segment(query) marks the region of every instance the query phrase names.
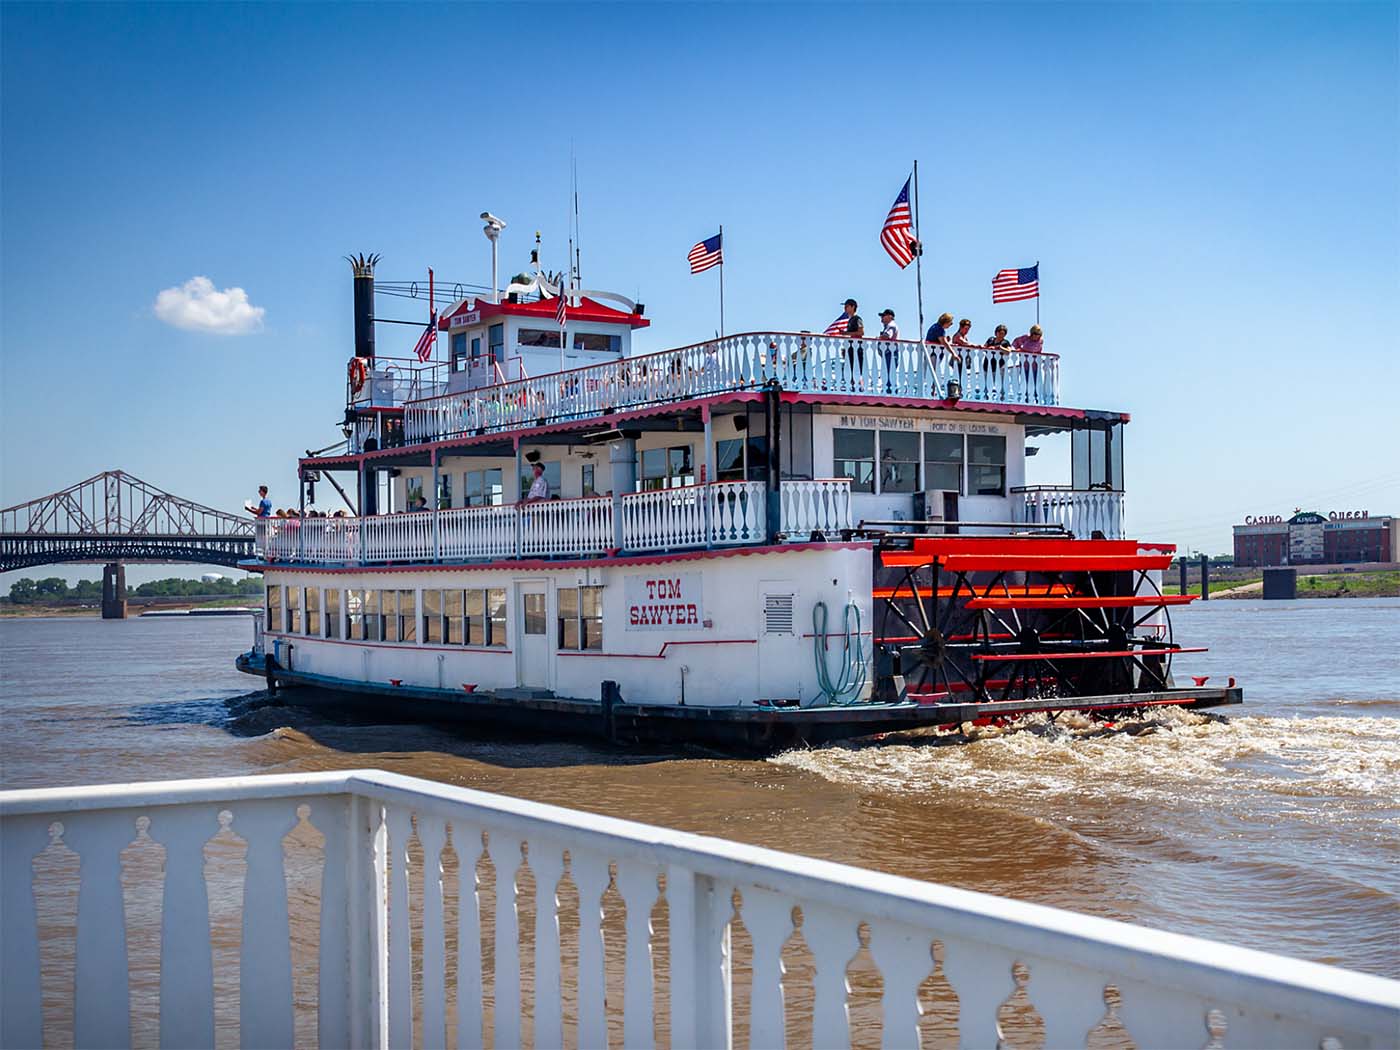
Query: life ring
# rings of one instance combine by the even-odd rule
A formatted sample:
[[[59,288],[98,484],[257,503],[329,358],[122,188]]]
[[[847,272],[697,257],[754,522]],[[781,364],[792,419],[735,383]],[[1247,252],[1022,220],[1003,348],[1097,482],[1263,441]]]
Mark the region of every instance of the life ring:
[[[368,377],[368,368],[363,358],[357,356],[351,359],[348,366],[348,374],[352,393],[357,394],[363,389]]]

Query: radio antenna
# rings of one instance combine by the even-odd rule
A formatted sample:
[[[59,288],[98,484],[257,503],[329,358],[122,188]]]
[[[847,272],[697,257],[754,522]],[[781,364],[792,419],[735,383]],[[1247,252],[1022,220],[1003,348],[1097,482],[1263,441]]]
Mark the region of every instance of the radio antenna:
[[[581,280],[581,238],[579,222],[579,206],[577,161],[574,142],[571,138],[571,166],[573,209],[573,235],[571,239],[571,245],[573,257],[570,261],[576,284]]]

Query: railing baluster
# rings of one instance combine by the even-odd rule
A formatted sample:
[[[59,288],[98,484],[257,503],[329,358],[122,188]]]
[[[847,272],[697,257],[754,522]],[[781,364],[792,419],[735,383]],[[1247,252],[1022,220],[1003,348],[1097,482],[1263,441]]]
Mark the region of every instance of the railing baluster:
[[[534,1045],[542,1050],[563,1046],[562,1011],[561,954],[557,888],[563,872],[563,847],[557,843],[534,840],[530,850],[530,864],[536,878],[535,906]]]
[[[626,941],[623,1001],[624,1018],[623,1031],[623,1047],[644,1047],[654,1044],[654,978],[651,943],[651,913],[658,897],[657,870],[648,865],[633,861],[619,865],[617,884],[626,906]]]
[[[215,1046],[213,972],[208,898],[204,875],[204,846],[217,826],[214,808],[202,806],[159,811],[152,819],[151,837],[166,847],[166,878],[161,912],[160,1043],[168,1047],[211,1047]]]
[[[388,1044],[394,1047],[411,1046],[413,1031],[412,950],[410,934],[409,887],[409,859],[407,845],[411,832],[411,813],[401,805],[386,806],[387,851],[388,855],[387,933],[388,997]]]
[[[271,804],[250,803],[238,807],[236,831],[247,843],[242,922],[242,952],[240,962],[240,1040],[243,1046],[268,1047],[293,1046],[294,1029],[290,935],[282,838],[298,824],[293,807],[280,802]]]
[[[452,838],[459,860],[459,897],[457,991],[458,1020],[457,1039],[458,1050],[466,1050],[484,1045],[483,972],[480,899],[477,866],[482,853],[481,831],[477,826],[454,820],[452,824]]]
[[[605,1004],[604,957],[601,926],[602,895],[609,882],[608,862],[605,857],[575,849],[570,852],[570,872],[579,894],[578,1014],[577,1045],[581,1048],[606,1047],[608,1042]]]
[[[49,841],[47,830],[51,815],[7,817],[0,824],[0,946],[0,1043],[7,1047],[39,1047],[43,1045],[42,1001],[38,922],[35,906],[33,860]]]
[[[495,973],[494,1046],[501,1048],[518,1047],[521,1043],[522,1013],[520,951],[518,930],[517,875],[521,865],[520,838],[501,829],[493,829],[489,836],[488,851],[496,872],[495,887]]]
[[[119,854],[132,838],[132,823],[107,820],[105,814],[78,814],[65,818],[65,840],[80,858],[80,881],[78,898],[74,1000],[74,1047],[130,1046],[129,980],[123,896],[120,880]]]
[[[802,933],[814,958],[813,1033],[815,1045],[819,1047],[848,1047],[850,1040],[846,1003],[847,997],[846,966],[860,948],[857,919],[849,913],[833,910],[823,906],[804,903]]]
[[[419,814],[418,833],[423,852],[422,958],[421,962],[422,1000],[421,1010],[423,1046],[432,1050],[446,1045],[446,946],[445,942],[442,853],[446,840],[445,820],[436,816]]]
[[[918,997],[919,986],[931,971],[932,961],[930,951],[932,938],[930,934],[905,924],[873,921],[870,949],[883,978],[883,1043],[885,1047],[919,1046],[919,1027],[920,1011]]]
[[[753,887],[744,887],[743,892],[742,917],[753,943],[750,1045],[756,1047],[781,1047],[785,1045],[785,1013],[780,955],[784,943],[792,932],[791,912],[792,902],[783,895]]]

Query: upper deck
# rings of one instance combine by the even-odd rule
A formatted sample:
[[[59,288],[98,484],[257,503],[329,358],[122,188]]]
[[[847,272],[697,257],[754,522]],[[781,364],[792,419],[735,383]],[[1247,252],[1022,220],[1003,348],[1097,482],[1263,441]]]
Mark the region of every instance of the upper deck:
[[[748,332],[692,345],[448,393],[433,383],[384,383],[374,398],[374,407],[403,410],[402,442],[410,445],[610,415],[618,412],[776,386],[788,392],[816,395],[880,396],[948,406],[960,401],[1011,406],[1059,406],[1059,356],[978,347],[936,348],[917,341],[863,339],[788,332]],[[356,428],[350,439],[352,453],[364,451],[369,428]]]

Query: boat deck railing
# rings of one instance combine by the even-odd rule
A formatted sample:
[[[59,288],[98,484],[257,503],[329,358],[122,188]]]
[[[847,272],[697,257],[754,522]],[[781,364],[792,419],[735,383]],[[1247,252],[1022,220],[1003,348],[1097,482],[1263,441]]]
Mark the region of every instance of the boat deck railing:
[[[410,444],[582,418],[739,391],[757,390],[774,381],[790,392],[880,396],[932,401],[950,399],[1015,405],[1048,406],[1059,405],[1058,355],[974,347],[936,348],[917,341],[857,339],[803,333],[759,332],[728,336],[686,347],[412,401],[404,406],[405,438]]]
[[[597,556],[611,551],[632,553],[759,545],[768,542],[766,496],[763,482],[724,481],[606,496],[353,517],[263,518],[257,521],[255,555],[267,561],[325,564],[427,563],[528,558]],[[833,539],[853,526],[849,478],[782,481],[780,489],[781,531],[785,538],[807,540],[816,532]]]
[[[874,1038],[885,1046],[1395,1047],[1400,1023],[1400,982],[1250,950],[756,847],[377,771],[357,771],[0,792],[0,940],[3,944],[1,1042],[5,1047],[156,1045],[327,1046],[727,1046],[841,1045]]]

